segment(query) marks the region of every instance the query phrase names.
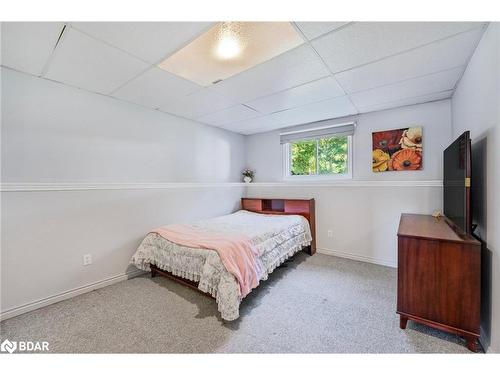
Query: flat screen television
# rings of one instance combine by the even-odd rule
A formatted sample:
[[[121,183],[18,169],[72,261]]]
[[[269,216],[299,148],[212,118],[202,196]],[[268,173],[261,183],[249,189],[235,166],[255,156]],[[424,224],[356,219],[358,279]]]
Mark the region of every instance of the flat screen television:
[[[444,214],[452,224],[461,229],[468,234],[472,233],[470,194],[471,160],[471,143],[469,131],[466,131],[451,144],[444,152]]]

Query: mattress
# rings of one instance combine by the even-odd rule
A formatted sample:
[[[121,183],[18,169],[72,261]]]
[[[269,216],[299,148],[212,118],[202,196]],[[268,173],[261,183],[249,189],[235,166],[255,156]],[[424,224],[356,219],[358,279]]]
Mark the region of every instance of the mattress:
[[[191,248],[178,245],[169,241],[155,233],[148,233],[131,259],[131,263],[140,269],[150,271],[150,263],[177,276],[193,281],[198,282],[198,289],[213,296],[216,300],[218,309],[221,314],[222,319],[230,321],[238,318],[241,299],[239,292],[239,286],[234,276],[226,270],[216,251],[204,249]],[[233,233],[242,234],[250,238],[264,267],[258,278],[264,281],[273,270],[304,247],[310,245],[312,240],[309,223],[302,215],[267,215],[241,210],[235,213],[192,223],[190,225],[204,231],[223,233]]]

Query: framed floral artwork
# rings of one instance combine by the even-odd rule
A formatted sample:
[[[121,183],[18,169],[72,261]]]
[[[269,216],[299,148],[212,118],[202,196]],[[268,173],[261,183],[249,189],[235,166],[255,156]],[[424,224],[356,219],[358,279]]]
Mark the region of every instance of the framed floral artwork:
[[[373,172],[401,171],[408,170],[422,170],[422,127],[409,127],[400,129],[375,132],[372,133],[372,168]]]

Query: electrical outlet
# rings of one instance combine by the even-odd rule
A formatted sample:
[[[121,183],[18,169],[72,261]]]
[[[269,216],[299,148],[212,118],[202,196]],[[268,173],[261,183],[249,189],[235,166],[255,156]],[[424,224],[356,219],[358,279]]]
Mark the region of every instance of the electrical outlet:
[[[86,266],[92,264],[92,255],[90,254],[85,254],[83,257],[83,265]]]
[[[327,235],[330,239],[331,238],[333,237],[333,231],[332,230],[328,230]]]

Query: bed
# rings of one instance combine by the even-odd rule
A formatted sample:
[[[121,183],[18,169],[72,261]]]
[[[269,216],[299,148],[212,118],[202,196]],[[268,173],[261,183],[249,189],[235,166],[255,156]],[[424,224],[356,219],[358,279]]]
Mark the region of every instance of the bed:
[[[284,262],[301,250],[305,250],[312,256],[315,252],[315,212],[314,199],[304,200],[243,198],[241,202],[241,210],[231,214],[191,223],[189,229],[195,238],[198,233],[230,239],[238,237],[244,238],[252,249],[254,265],[258,265],[253,276],[256,281],[242,294],[242,279],[228,265],[226,257],[217,249],[208,245],[203,248],[185,245],[191,241],[174,240],[159,229],[148,233],[131,259],[131,263],[140,269],[151,272],[152,277],[160,275],[174,280],[209,296],[215,299],[222,319],[229,321],[236,320],[239,316],[239,307],[244,296]],[[166,226],[167,229],[174,226]]]

